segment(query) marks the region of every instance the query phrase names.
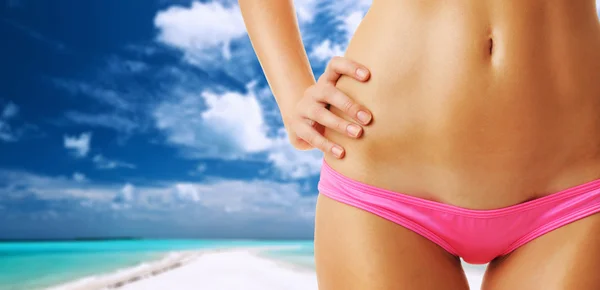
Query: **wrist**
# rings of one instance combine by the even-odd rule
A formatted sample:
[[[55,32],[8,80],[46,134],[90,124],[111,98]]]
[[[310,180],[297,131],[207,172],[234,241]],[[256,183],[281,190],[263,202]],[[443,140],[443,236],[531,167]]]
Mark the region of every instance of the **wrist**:
[[[290,127],[292,119],[292,116],[291,111],[280,110],[283,124],[286,130]]]
[[[283,121],[286,126],[288,125],[295,114],[296,107],[300,99],[299,98],[295,98],[295,99],[290,98],[289,100],[288,98],[288,102],[279,104],[279,110]]]

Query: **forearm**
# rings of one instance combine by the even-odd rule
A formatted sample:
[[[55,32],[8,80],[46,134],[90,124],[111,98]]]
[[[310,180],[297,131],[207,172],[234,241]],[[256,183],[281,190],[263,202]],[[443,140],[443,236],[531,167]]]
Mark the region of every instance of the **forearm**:
[[[240,7],[251,42],[279,108],[285,125],[288,112],[290,112],[308,87],[316,82],[305,50],[302,41],[293,3],[293,0],[238,0]]]

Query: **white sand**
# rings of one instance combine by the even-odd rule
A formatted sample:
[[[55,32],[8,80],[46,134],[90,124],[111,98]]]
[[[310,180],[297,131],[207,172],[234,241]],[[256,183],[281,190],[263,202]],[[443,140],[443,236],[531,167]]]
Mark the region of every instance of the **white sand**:
[[[269,290],[273,289],[302,290],[317,289],[316,274],[312,271],[304,270],[288,267],[281,263],[259,256],[248,250],[235,250],[224,252],[215,252],[203,254],[195,260],[183,266],[156,276],[126,285],[121,289],[130,290],[173,289],[183,290],[190,289],[231,290]]]
[[[228,249],[209,250],[173,253],[159,261],[145,264],[104,276],[87,278],[57,287],[52,289],[77,290],[120,289],[129,290],[160,290],[171,289],[184,290],[188,289],[235,290],[317,290],[317,282],[314,270],[267,258],[257,254],[261,249],[253,248],[234,248]],[[486,265],[472,265],[462,263],[472,290],[480,289],[481,281]]]

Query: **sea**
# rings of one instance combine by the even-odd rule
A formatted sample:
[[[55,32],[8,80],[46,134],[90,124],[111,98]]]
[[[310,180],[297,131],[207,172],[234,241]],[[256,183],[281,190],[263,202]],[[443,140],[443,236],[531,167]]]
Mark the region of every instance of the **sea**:
[[[160,259],[172,252],[190,250],[213,249],[222,249],[234,247],[263,247],[267,249],[261,254],[274,258],[282,260],[304,267],[314,268],[313,240],[177,240],[161,240],[129,239],[125,240],[62,241],[26,242],[0,242],[0,290],[30,290],[43,289],[88,277],[112,273],[118,270],[135,267],[148,262]]]

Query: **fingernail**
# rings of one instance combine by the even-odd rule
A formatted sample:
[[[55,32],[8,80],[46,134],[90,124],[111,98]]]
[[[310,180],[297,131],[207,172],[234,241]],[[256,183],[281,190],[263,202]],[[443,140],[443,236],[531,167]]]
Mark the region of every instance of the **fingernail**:
[[[343,150],[339,147],[336,145],[337,146],[333,146],[331,150],[333,154],[337,156],[337,157],[341,157]]]
[[[359,135],[360,131],[360,127],[356,125],[352,124],[349,124],[347,127],[347,132],[351,135],[355,137],[357,137]]]
[[[360,78],[364,78],[366,77],[368,73],[367,70],[366,70],[362,68],[358,68],[356,71],[356,73]]]
[[[367,113],[363,111],[359,111],[357,115],[358,119],[365,124],[368,124],[371,118],[370,114]]]

